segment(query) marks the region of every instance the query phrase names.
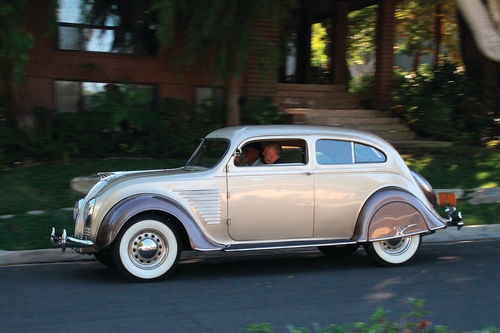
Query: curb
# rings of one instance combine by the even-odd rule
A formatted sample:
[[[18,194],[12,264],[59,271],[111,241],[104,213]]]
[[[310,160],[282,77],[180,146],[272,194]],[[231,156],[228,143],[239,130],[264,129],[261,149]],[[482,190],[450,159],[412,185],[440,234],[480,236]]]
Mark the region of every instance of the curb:
[[[69,249],[65,252],[62,252],[61,249],[54,249],[25,250],[19,251],[10,251],[0,250],[0,266],[27,264],[57,263],[70,262],[78,262],[95,260],[93,256],[79,254]],[[465,226],[459,231],[455,228],[450,228],[442,230],[438,230],[433,234],[423,238],[423,243],[445,243],[465,241],[487,240],[500,239],[500,224],[488,225]],[[182,257],[199,257],[199,254],[194,255],[187,253]],[[309,248],[299,249],[292,251],[303,251]]]

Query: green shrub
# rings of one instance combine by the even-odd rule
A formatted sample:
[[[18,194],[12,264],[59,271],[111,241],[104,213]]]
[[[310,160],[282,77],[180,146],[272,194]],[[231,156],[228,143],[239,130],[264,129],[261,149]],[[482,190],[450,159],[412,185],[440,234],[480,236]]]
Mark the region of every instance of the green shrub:
[[[270,97],[264,97],[257,100],[250,100],[246,103],[242,109],[241,116],[243,124],[279,124],[285,122],[285,113],[276,106],[274,100]]]
[[[407,121],[409,125],[421,135],[425,137],[477,144],[481,144],[498,136],[498,125],[494,119],[499,117],[500,99],[495,102],[481,100],[481,87],[473,81],[469,79],[465,73],[457,71],[456,67],[451,64],[443,64],[436,71],[432,72],[421,70],[411,76],[396,70],[396,83],[394,91],[394,97],[395,107]]]
[[[445,326],[435,325],[431,322],[423,318],[430,313],[422,310],[424,300],[409,299],[412,305],[412,309],[409,313],[401,315],[399,321],[392,321],[388,319],[389,311],[379,308],[375,312],[370,318],[370,323],[359,322],[340,325],[335,324],[324,327],[322,327],[317,324],[313,324],[313,332],[326,333],[335,333],[354,332],[361,333],[365,332],[370,333],[377,332],[382,333],[405,332],[433,332],[450,333],[454,331]],[[255,333],[270,333],[274,332],[273,326],[268,323],[254,323],[245,327],[246,330]],[[302,333],[311,332],[310,330],[304,327],[295,327],[292,325],[287,325],[288,332],[293,333]],[[500,328],[496,327],[489,327],[479,331],[485,333],[500,333]]]
[[[374,75],[368,75],[360,77],[350,80],[348,84],[348,88],[349,92],[358,94],[360,97],[360,104],[364,107],[373,108],[375,104],[374,91]]]
[[[220,108],[205,106],[200,107],[196,112],[191,111],[191,106],[185,101],[169,97],[154,105],[143,95],[136,91],[124,89],[113,93],[105,92],[97,95],[93,100],[94,107],[92,111],[82,111],[74,113],[59,113],[40,107],[33,109],[35,125],[29,136],[22,131],[8,128],[4,120],[0,116],[0,165],[6,166],[16,161],[34,160],[32,161],[65,160],[75,158],[97,158],[115,156],[130,156],[162,158],[169,157],[185,157],[193,151],[201,138],[214,129],[223,126],[225,114]]]

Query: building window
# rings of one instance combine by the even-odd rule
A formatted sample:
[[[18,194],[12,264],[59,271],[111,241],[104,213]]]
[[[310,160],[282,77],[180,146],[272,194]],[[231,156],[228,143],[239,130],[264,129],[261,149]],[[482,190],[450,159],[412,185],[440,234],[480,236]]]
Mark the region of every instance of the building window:
[[[97,8],[95,3],[82,0],[60,0],[57,14],[58,24],[58,48],[64,50],[79,50],[84,51],[152,55],[156,54],[157,49],[156,30],[156,21],[152,13],[143,13],[140,20],[136,20],[141,23],[136,27],[132,28],[125,28],[123,23],[129,21],[131,17],[125,18],[120,16],[119,13],[128,11],[120,10],[119,6],[123,6],[128,2],[119,2],[108,7],[99,9],[103,13],[97,13]]]
[[[141,91],[144,100],[151,104],[155,103],[157,100],[157,89],[156,85],[140,84],[123,84],[96,82],[87,82],[71,81],[57,80],[54,82],[55,102],[55,107],[58,112],[77,112],[81,110],[92,111],[96,108],[95,102],[95,98],[99,93],[116,90],[121,92],[125,92],[130,90]]]
[[[224,96],[224,88],[202,87],[196,87],[195,92],[195,100],[196,110],[200,112],[204,109],[213,109],[224,110],[225,101]]]

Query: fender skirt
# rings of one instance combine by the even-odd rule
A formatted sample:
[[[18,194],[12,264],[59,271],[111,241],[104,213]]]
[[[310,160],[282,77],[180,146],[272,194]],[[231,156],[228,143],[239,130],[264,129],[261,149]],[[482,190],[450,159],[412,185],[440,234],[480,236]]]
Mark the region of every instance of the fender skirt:
[[[417,198],[408,192],[398,189],[391,188],[389,189],[382,189],[371,196],[364,205],[358,219],[354,238],[359,242],[374,241],[401,237],[424,233],[434,230],[441,229],[446,227],[446,221],[432,212]]]
[[[99,251],[112,243],[125,223],[139,213],[150,211],[157,211],[170,214],[176,218],[184,227],[188,235],[192,249],[203,251],[211,251],[220,250],[225,247],[208,239],[204,234],[192,216],[177,202],[169,198],[153,194],[139,194],[124,199],[116,204],[105,216],[100,226],[96,242],[96,250]]]

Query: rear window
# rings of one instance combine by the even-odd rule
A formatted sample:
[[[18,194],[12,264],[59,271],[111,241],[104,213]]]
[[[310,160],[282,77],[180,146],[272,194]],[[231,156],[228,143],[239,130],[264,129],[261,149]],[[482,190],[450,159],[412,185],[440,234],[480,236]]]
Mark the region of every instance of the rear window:
[[[387,159],[385,154],[376,148],[364,144],[347,141],[324,139],[316,141],[316,157],[318,164],[325,165],[334,165],[360,163],[384,163]]]
[[[379,150],[373,147],[366,145],[358,143],[354,143],[354,149],[355,163],[381,163],[386,161],[386,155]]]
[[[352,164],[353,160],[352,147],[352,143],[348,141],[330,140],[318,140],[316,144],[316,158],[318,163],[324,165],[351,164]]]

